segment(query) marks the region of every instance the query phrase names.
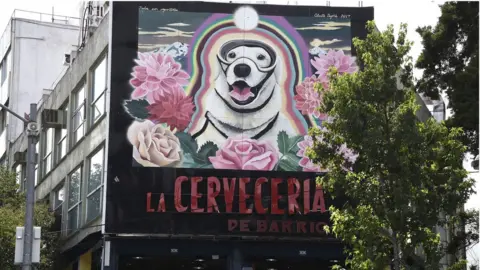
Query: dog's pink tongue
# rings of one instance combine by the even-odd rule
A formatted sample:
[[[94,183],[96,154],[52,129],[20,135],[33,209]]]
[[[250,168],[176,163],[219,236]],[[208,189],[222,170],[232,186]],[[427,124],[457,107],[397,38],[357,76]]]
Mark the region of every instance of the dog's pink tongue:
[[[233,86],[233,90],[229,93],[231,97],[235,98],[237,100],[241,101],[245,101],[249,98],[254,96],[255,95],[251,92],[250,88],[245,88],[241,89],[237,88],[239,87]]]

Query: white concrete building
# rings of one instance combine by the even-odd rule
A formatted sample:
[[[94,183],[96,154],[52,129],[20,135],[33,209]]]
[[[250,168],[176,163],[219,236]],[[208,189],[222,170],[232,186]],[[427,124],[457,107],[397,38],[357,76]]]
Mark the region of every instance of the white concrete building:
[[[65,57],[65,53],[74,50],[78,44],[80,20],[76,18],[19,10],[15,10],[0,39],[0,102],[21,115],[29,112],[29,104],[39,102],[44,94],[49,94],[53,85],[62,75],[66,68],[63,64]],[[8,146],[15,141],[24,130],[24,124],[14,116],[2,110],[0,114],[0,159],[1,163],[7,163]]]

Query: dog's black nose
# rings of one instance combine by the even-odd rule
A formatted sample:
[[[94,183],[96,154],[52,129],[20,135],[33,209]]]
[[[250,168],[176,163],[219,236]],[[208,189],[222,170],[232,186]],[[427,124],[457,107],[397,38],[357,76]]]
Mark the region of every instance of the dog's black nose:
[[[251,67],[246,64],[239,64],[234,67],[234,74],[238,77],[247,77],[251,72]]]

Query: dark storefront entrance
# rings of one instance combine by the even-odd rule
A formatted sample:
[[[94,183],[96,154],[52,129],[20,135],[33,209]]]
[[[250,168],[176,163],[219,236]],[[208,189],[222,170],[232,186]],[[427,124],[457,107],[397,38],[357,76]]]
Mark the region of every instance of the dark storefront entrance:
[[[204,240],[182,239],[139,239],[117,238],[111,242],[115,245],[118,256],[118,270],[132,270],[136,269],[149,270],[155,270],[159,269],[166,270],[237,270],[295,270],[299,269],[306,270],[315,270],[330,269],[330,266],[343,259],[342,248],[341,244],[332,242],[317,242],[261,241],[257,240],[253,241],[235,240]]]

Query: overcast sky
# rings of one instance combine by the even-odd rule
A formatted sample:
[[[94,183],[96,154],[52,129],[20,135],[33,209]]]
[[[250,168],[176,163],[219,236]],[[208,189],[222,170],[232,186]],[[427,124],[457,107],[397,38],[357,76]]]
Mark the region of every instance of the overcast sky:
[[[373,6],[375,11],[375,22],[380,30],[385,30],[388,24],[393,24],[397,30],[399,25],[402,21],[408,23],[408,38],[415,43],[411,51],[412,58],[416,59],[422,50],[421,40],[419,35],[415,31],[416,27],[428,25],[435,25],[440,14],[439,5],[446,1],[430,0],[399,0],[395,1],[389,0],[364,0],[362,6]],[[0,9],[0,33],[2,33],[11,16],[14,9],[20,9],[41,12],[51,14],[53,10],[56,15],[61,15],[79,17],[79,1],[75,0],[44,0],[40,1],[36,0],[13,0],[3,0]],[[268,0],[267,3],[278,4],[290,4],[311,5],[314,3],[317,5],[325,5],[328,1],[310,0],[300,0],[296,1],[292,0]],[[358,6],[360,1],[356,0],[330,0],[330,6]],[[473,207],[480,208],[480,197],[474,194],[467,206],[468,208]],[[470,175],[478,181],[480,178],[477,173]],[[472,170],[469,164],[465,163],[467,170]],[[422,74],[416,70],[415,75],[418,76]],[[219,2],[230,2],[230,0],[220,0]],[[250,1],[246,0],[245,2],[255,3],[259,1]],[[475,252],[480,255],[479,251]]]

